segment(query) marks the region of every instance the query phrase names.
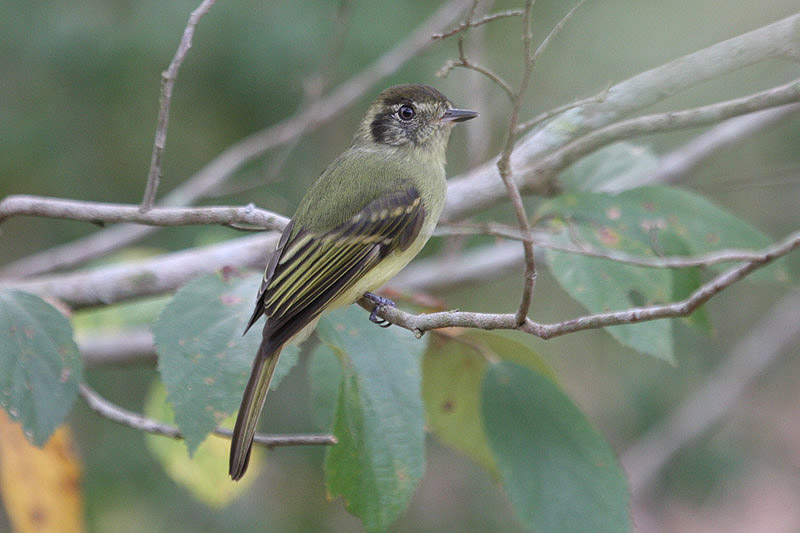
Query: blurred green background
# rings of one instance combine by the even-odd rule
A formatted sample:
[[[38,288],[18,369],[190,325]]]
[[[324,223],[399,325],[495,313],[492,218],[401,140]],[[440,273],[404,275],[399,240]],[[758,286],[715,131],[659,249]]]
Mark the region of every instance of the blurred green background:
[[[31,2],[0,0],[0,195],[28,194],[136,204],[143,193],[157,116],[160,72],[168,66],[195,1],[137,1]],[[162,194],[180,184],[233,142],[292,115],[303,101],[304,87],[324,65],[334,88],[394,45],[438,8],[441,2],[397,1],[221,1],[201,22],[175,88],[161,187]],[[144,446],[142,434],[97,418],[79,401],[71,418],[84,462],[87,521],[91,531],[351,531],[361,526],[338,502],[325,501],[320,449],[288,448],[271,452],[265,471],[247,495],[222,510],[210,510],[172,482]],[[607,0],[588,1],[553,43],[535,70],[524,118],[591,94],[646,69],[798,12],[798,0]],[[737,340],[787,289],[746,283],[724,293],[709,304],[716,334],[710,340],[678,325],[677,368],[622,348],[603,332],[582,333],[547,342],[518,335],[550,359],[568,390],[610,442],[621,451],[704,379]],[[785,357],[748,393],[747,402],[664,470],[651,497],[655,530],[693,530],[695,524],[718,525],[723,515],[766,512],[750,499],[771,497],[758,485],[763,478],[800,497],[800,434],[796,426],[800,396],[795,385],[800,368],[797,358]],[[252,203],[288,215],[314,177],[346,146],[366,105],[384,86],[411,81],[435,84],[457,104],[481,111],[483,135],[455,130],[447,170],[452,177],[499,150],[507,108],[503,93],[495,88],[475,91],[476,74],[457,69],[444,80],[433,75],[457,50],[453,39],[435,43],[331,122],[301,138],[276,174],[272,165],[287,153],[279,148],[241,170],[208,204]],[[793,118],[713,156],[682,183],[749,221],[776,239],[798,228],[800,192],[800,118]],[[430,439],[427,474],[406,515],[393,528],[397,531],[514,531],[519,529],[499,488],[476,466]],[[774,60],[732,73],[659,104],[658,110],[697,105],[748,94],[798,77],[797,63]],[[0,264],[96,231],[84,223],[18,217],[2,224]],[[307,379],[302,362],[271,399],[261,426],[275,432],[309,432]],[[156,369],[141,366],[88,371],[88,381],[109,399],[138,412]],[[513,81],[520,75],[518,18],[493,23],[471,45],[483,39],[482,62]],[[508,312],[521,283],[515,276],[439,295],[453,308]],[[232,230],[202,227],[163,229],[141,243],[147,249],[167,251],[240,235]],[[542,271],[532,313],[537,321],[555,321],[583,313]],[[573,3],[541,0],[534,7],[534,35],[538,43]],[[649,136],[640,142],[664,154],[700,132],[692,131]],[[340,53],[328,53],[338,35],[342,5],[349,15]],[[493,10],[517,8],[516,2],[495,2]],[[797,253],[789,263],[797,271]]]

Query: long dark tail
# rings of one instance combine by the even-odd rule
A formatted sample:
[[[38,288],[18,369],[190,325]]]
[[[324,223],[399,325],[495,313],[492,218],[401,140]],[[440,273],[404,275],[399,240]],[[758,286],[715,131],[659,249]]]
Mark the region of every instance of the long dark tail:
[[[246,387],[234,427],[230,452],[229,473],[233,480],[239,480],[247,470],[257,423],[267,395],[272,377],[277,366],[282,345],[275,346],[265,335],[253,364],[249,381]]]

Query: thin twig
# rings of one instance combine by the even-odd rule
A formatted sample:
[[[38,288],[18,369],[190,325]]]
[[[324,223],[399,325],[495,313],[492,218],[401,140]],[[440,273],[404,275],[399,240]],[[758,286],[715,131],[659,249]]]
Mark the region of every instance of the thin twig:
[[[451,30],[447,32],[434,34],[432,36],[433,39],[445,39],[471,28],[475,28],[487,23],[504,18],[523,16],[523,10],[508,10],[508,11],[491,14],[485,16],[479,20],[475,21],[464,22]],[[478,2],[475,2],[476,8]]]
[[[557,36],[579,8],[585,3],[585,0],[580,0],[551,30],[545,38],[544,38],[531,57],[531,62],[535,63],[542,54],[546,51],[553,39]]]
[[[458,41],[459,61],[450,63],[449,68],[459,66],[479,72],[500,86],[510,99],[512,108],[508,122],[503,149],[497,162],[498,171],[514,210],[521,233],[525,259],[525,266],[523,290],[516,314],[517,325],[521,325],[525,322],[532,302],[537,274],[533,242],[531,236],[530,226],[520,191],[512,172],[511,157],[515,147],[520,111],[537,60],[585,0],[581,0],[573,9],[569,11],[549,33],[534,52],[532,45],[532,17],[533,0],[527,0],[522,13],[524,59],[522,76],[517,91],[513,90],[507,82],[484,67],[479,66],[469,60],[464,51],[464,31],[460,32]],[[471,26],[471,20],[478,2],[475,2],[462,26],[466,29]]]
[[[530,119],[518,125],[516,129],[517,134],[521,133],[543,122],[563,113],[568,110],[581,107],[590,104],[602,103],[606,98],[611,85],[609,84],[603,91],[595,95],[566,104],[541,113]]]
[[[140,209],[144,212],[152,208],[157,192],[161,176],[162,158],[166,143],[167,132],[172,95],[179,70],[192,44],[193,35],[200,20],[215,4],[217,0],[203,0],[201,4],[191,13],[177,50],[167,70],[162,73],[159,114],[149,173],[143,198]]]
[[[462,31],[450,33],[453,34],[458,33],[458,39],[457,43],[458,51],[458,60],[449,60],[436,74],[437,77],[445,78],[453,68],[461,67],[478,73],[485,77],[500,87],[513,102],[515,92],[508,83],[500,76],[489,69],[474,62],[469,59],[466,54],[464,44],[466,34]],[[475,14],[479,2],[474,0],[471,7],[467,13],[464,21],[461,25],[463,31],[472,27],[472,18]]]
[[[532,39],[531,16],[534,0],[528,0],[525,5],[522,18],[523,30],[523,45],[524,51],[523,74],[518,88],[512,99],[512,109],[508,123],[503,150],[497,164],[498,171],[505,186],[514,211],[521,234],[524,238],[523,245],[525,261],[524,281],[522,293],[516,314],[516,325],[522,325],[526,319],[532,302],[537,274],[534,250],[530,226],[519,188],[513,177],[510,161],[516,142],[516,129],[523,100],[533,72],[534,64],[534,58],[531,53]]]
[[[523,98],[528,86],[533,69],[534,57],[531,51],[532,34],[531,27],[531,14],[534,0],[527,0],[522,13],[524,60],[523,72],[519,87],[516,91],[501,77],[467,58],[464,46],[464,31],[459,31],[458,40],[459,61],[450,61],[440,73],[446,75],[452,68],[461,67],[478,72],[496,84],[505,92],[511,103],[512,108],[508,122],[503,149],[496,165],[501,178],[513,207],[521,232],[526,237],[523,241],[525,256],[525,266],[524,283],[521,300],[516,314],[518,326],[524,322],[531,305],[536,276],[534,249],[530,237],[530,228],[521,195],[511,170],[510,159],[514,148],[519,114]],[[461,26],[465,30],[471,27],[473,17],[478,3],[475,1]]]
[[[763,256],[763,252],[744,249],[723,249],[695,255],[681,255],[662,257],[651,257],[637,255],[597,248],[582,242],[578,244],[569,245],[554,241],[552,233],[541,231],[536,232],[532,231],[532,242],[539,247],[580,255],[610,260],[615,262],[648,268],[664,268],[677,269],[703,267],[709,267],[720,263],[748,261],[756,260]],[[494,224],[485,225],[469,224],[449,224],[437,231],[438,235],[488,235],[516,241],[524,240],[518,229],[507,226]]]
[[[182,439],[183,435],[177,427],[162,423],[140,414],[123,409],[104,398],[86,384],[79,384],[79,394],[91,409],[101,416],[119,424],[152,434],[167,436],[176,439]],[[270,435],[256,434],[254,442],[271,449],[280,446],[315,445],[332,445],[337,443],[336,437],[332,435]],[[233,431],[226,428],[216,427],[211,433],[220,436],[230,438]]]

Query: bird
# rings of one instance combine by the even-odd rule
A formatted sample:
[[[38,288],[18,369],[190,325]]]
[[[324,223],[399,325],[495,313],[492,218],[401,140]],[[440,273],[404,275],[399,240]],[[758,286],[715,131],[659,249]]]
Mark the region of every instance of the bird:
[[[446,150],[453,125],[477,117],[478,112],[455,108],[439,90],[424,84],[404,84],[387,88],[372,102],[360,123],[349,147],[326,168],[302,198],[294,215],[284,230],[267,265],[245,334],[263,314],[267,317],[262,336],[233,430],[228,473],[233,480],[240,480],[247,470],[256,428],[282,348],[287,344],[300,342],[311,333],[322,312],[353,303],[364,295],[376,304],[369,320],[385,326],[392,325],[377,318],[378,309],[395,303],[372,293],[404,268],[420,251],[431,236],[444,206],[446,191]]]

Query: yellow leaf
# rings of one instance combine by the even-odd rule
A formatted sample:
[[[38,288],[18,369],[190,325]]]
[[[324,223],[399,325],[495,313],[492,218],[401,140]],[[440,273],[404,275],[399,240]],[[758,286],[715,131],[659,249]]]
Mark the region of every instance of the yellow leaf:
[[[232,481],[228,474],[228,459],[230,440],[213,435],[209,436],[202,442],[193,455],[189,457],[184,443],[167,437],[148,434],[145,437],[146,444],[151,453],[159,460],[167,473],[175,482],[184,487],[196,498],[211,507],[218,508],[225,506],[249,487],[255,479],[261,461],[260,450],[254,449],[251,457],[250,466],[251,473],[238,482]],[[144,411],[147,416],[167,423],[174,423],[174,412],[166,401],[166,392],[161,382],[154,382],[146,398]],[[233,426],[233,417],[222,424]]]
[[[59,427],[42,449],[33,446],[25,439],[20,425],[10,420],[4,411],[0,409],[0,487],[5,508],[14,529],[18,533],[36,532],[41,533],[69,533],[85,531],[82,495],[80,487],[81,467],[69,430],[66,426]]]

